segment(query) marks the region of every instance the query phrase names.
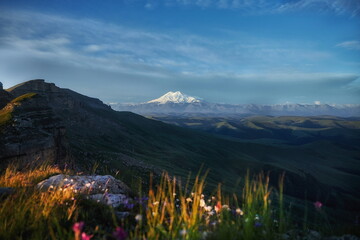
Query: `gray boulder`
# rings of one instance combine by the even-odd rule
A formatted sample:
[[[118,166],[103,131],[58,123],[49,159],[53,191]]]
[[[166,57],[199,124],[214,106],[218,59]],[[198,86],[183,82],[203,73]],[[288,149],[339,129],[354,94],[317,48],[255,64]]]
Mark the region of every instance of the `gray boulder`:
[[[97,175],[77,176],[73,176],[61,174],[51,177],[41,182],[37,185],[39,189],[46,191],[50,190],[54,188],[61,188],[65,189],[68,188],[72,190],[76,193],[89,194],[104,194],[105,192],[115,194],[126,194],[130,193],[129,187],[121,181],[109,175]]]
[[[101,203],[106,204],[113,207],[117,207],[121,205],[125,204],[132,199],[128,196],[131,192],[129,187],[121,181],[109,175],[99,175],[77,176],[73,176],[60,174],[51,177],[37,184],[37,186],[40,190],[45,191],[51,191],[59,189],[64,190],[69,189],[75,193],[80,194],[87,195],[87,198],[95,201]]]

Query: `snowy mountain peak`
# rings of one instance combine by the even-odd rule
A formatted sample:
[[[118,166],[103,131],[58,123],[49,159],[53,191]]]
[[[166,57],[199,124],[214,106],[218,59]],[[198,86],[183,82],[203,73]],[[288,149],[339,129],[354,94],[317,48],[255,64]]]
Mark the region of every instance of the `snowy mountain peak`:
[[[163,104],[171,102],[172,103],[191,103],[200,102],[200,100],[195,98],[195,97],[188,96],[184,94],[183,94],[179,91],[174,92],[170,91],[159,98],[146,102],[149,103],[154,103]]]

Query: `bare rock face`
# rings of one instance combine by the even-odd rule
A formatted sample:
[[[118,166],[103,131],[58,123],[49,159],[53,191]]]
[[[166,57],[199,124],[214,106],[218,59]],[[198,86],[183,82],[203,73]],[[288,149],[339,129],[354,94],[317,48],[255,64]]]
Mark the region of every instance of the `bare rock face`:
[[[98,99],[87,97],[67,89],[58,88],[55,84],[46,82],[42,79],[35,79],[17,85],[6,90],[0,90],[0,107],[11,109],[12,120],[2,129],[0,129],[0,161],[27,163],[35,160],[40,163],[44,161],[51,162],[61,165],[72,163],[73,159],[69,149],[70,141],[77,141],[79,140],[68,136],[69,129],[73,132],[78,130],[79,126],[84,128],[83,132],[92,129],[97,132],[104,125],[98,121],[97,113],[87,110],[90,108],[94,108],[102,110],[111,108],[104,104]],[[26,99],[17,104],[12,104],[10,101],[15,98],[35,93],[35,96]],[[85,124],[89,119],[93,119],[90,125]]]
[[[37,186],[38,188],[44,191],[59,189],[69,189],[76,193],[87,195],[87,198],[113,207],[117,207],[121,205],[126,204],[131,198],[128,196],[131,191],[128,186],[121,181],[116,179],[109,175],[78,176],[72,176],[61,174],[49,178],[41,182]]]

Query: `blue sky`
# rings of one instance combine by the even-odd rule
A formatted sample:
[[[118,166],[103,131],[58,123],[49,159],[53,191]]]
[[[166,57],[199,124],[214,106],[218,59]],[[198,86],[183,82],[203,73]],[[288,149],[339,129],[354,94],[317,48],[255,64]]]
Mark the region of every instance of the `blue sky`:
[[[311,103],[318,101],[325,103],[360,103],[360,1],[356,0],[199,0],[126,0],[121,1],[67,0],[1,0],[0,5],[0,80],[6,88],[28,79],[43,78],[61,87],[70,88],[83,94],[99,98],[105,102],[141,102],[156,98],[168,91],[179,90],[189,95],[200,97],[208,101],[226,103],[254,103],[269,104],[290,102],[295,103]]]

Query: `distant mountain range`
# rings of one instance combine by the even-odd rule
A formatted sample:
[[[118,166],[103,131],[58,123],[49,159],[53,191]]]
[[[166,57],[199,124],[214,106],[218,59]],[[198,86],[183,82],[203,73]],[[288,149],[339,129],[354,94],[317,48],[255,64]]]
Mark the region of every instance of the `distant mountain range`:
[[[228,104],[212,103],[183,94],[179,91],[174,92],[169,92],[159,98],[143,103],[134,104],[112,103],[110,105],[114,110],[123,111],[129,111],[144,115],[188,115],[192,116],[196,115],[207,116],[227,116],[242,115],[246,116],[257,115],[284,116],[314,116],[327,115],[345,117],[356,117],[360,116],[360,104],[336,104],[332,105],[326,104],[279,104],[271,105],[249,104]]]

